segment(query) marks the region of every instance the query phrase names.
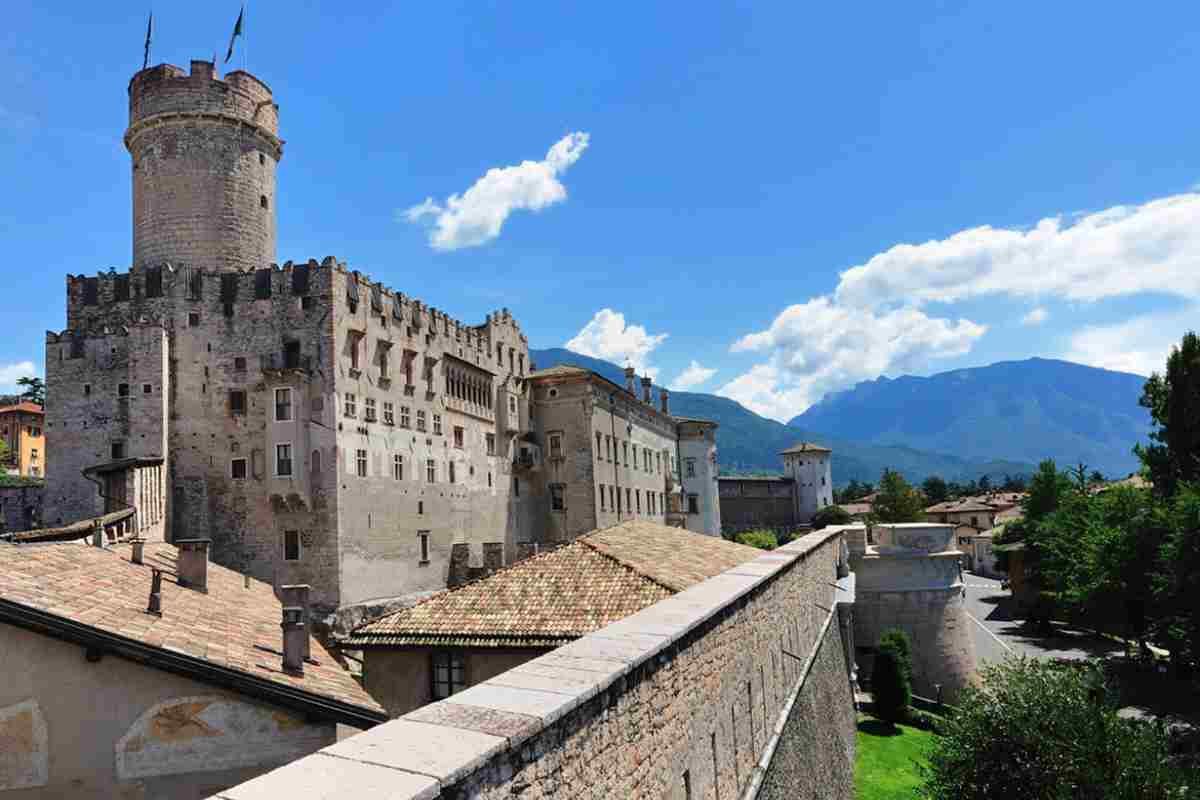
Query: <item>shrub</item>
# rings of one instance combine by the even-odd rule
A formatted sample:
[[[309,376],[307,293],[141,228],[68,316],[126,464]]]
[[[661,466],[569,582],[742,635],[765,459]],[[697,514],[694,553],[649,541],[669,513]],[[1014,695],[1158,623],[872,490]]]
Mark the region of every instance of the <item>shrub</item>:
[[[779,546],[775,533],[768,530],[755,530],[740,533],[736,535],[735,540],[738,543],[754,547],[765,550],[772,550]]]
[[[1187,786],[1184,770],[1170,762],[1170,741],[1163,724],[1121,719],[1098,667],[1065,666],[1042,660],[1019,658],[984,667],[980,687],[968,687],[959,695],[956,712],[943,721],[923,774],[922,796],[928,800],[989,800],[993,798],[1023,798],[1027,800],[1166,800],[1170,798],[1196,798],[1198,786]]]
[[[851,515],[843,507],[836,505],[831,505],[823,508],[816,512],[813,517],[811,523],[815,531],[831,525],[844,525],[849,524],[853,521]]]
[[[906,719],[911,698],[911,655],[908,637],[901,630],[891,629],[882,634],[874,663],[871,682],[875,711],[879,718],[895,723]]]

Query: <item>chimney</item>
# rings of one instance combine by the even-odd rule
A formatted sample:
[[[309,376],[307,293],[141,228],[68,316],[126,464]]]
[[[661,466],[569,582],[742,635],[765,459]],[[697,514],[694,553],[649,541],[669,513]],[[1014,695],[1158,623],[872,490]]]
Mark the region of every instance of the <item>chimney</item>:
[[[104,538],[103,525],[99,519],[93,520],[92,537],[92,543],[94,547],[101,548],[104,546]]]
[[[626,383],[626,388],[628,392],[636,397],[636,376],[635,369],[631,366],[627,366],[624,371]]]
[[[297,607],[302,609],[302,621],[305,627],[306,633],[303,639],[302,659],[307,660],[311,659],[310,640],[306,632],[310,625],[309,603],[310,585],[306,584],[299,584],[295,585],[285,585],[280,587],[281,600],[284,607]]]
[[[152,569],[152,584],[148,604],[147,613],[158,617],[162,617],[161,606],[161,593],[162,571],[158,569]]]
[[[140,537],[137,537],[130,540],[131,548],[131,562],[140,565],[144,564],[144,548],[146,540]]]
[[[295,676],[304,676],[304,652],[308,645],[308,634],[304,621],[304,608],[292,606],[285,606],[282,610],[282,618],[283,672]]]
[[[648,405],[652,405],[652,379],[648,376],[643,376],[641,380],[643,395],[643,401]]]
[[[180,585],[202,592],[207,593],[207,568],[209,547],[211,543],[211,539],[183,539],[175,542],[178,549],[177,572],[177,578]]]
[[[661,407],[662,413],[669,414],[669,395],[668,390],[664,387],[660,388]]]

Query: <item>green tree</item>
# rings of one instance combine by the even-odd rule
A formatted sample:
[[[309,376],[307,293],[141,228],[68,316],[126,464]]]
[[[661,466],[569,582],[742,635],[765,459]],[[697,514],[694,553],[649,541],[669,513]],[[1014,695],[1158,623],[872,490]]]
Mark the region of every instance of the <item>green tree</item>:
[[[42,378],[35,377],[22,377],[17,380],[17,385],[22,388],[20,395],[20,399],[30,402],[35,403],[40,406],[45,406],[45,386]]]
[[[942,502],[949,498],[949,488],[945,480],[938,476],[933,475],[926,478],[922,483],[921,488],[926,500],[930,504],[934,504]]]
[[[881,635],[874,662],[871,681],[875,712],[879,718],[894,723],[906,718],[911,698],[911,652],[909,640],[905,633],[897,629],[890,629]]]
[[[14,455],[11,449],[5,440],[0,440],[0,468],[5,467],[12,464],[14,460]]]
[[[844,525],[849,524],[853,521],[851,515],[845,509],[838,505],[831,505],[818,510],[814,515],[811,522],[812,526],[815,530],[819,530],[831,525]]]
[[[1158,593],[1162,606],[1159,627],[1177,666],[1182,667],[1189,664],[1200,664],[1200,486],[1183,485],[1171,502],[1169,527],[1162,550],[1162,570],[1157,577]]]
[[[878,521],[887,523],[922,522],[924,504],[921,496],[904,478],[901,474],[893,470],[885,469],[880,481],[878,494],[873,506],[873,513]]]
[[[1121,718],[1097,666],[1066,666],[1043,660],[1019,658],[983,667],[981,687],[967,687],[959,697],[956,713],[945,721],[922,771],[924,783],[919,795],[928,800],[989,800],[1018,797],[1027,800],[1162,800],[1200,797],[1200,791],[1179,762],[1171,760],[1169,735],[1161,724]]]
[[[1167,497],[1173,495],[1181,482],[1200,482],[1200,340],[1194,332],[1187,332],[1178,347],[1173,347],[1167,361],[1164,373],[1153,373],[1144,386],[1140,404],[1149,410],[1154,426],[1150,436],[1152,443],[1146,446],[1137,446],[1135,451],[1148,470],[1156,490]]]

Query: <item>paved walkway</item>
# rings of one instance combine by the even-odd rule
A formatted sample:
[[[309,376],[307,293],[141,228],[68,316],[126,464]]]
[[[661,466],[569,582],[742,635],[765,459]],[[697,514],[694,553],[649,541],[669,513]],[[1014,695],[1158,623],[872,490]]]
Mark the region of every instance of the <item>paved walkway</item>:
[[[1009,592],[1000,588],[1000,581],[966,572],[964,579],[966,590],[966,609],[973,622],[977,659],[980,664],[1002,660],[1009,655],[1022,654],[1027,656],[1069,659],[1084,659],[1122,652],[1121,645],[1111,640],[1056,623],[1051,636],[1037,636],[1024,628],[1022,620],[1014,616],[1011,609],[1012,598]]]

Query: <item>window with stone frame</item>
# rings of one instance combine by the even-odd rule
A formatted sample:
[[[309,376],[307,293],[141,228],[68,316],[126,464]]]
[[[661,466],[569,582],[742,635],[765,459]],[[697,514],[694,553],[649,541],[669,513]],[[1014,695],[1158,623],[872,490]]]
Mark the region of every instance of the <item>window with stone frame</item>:
[[[275,421],[290,421],[292,418],[292,390],[289,388],[276,388],[274,393],[275,397]]]
[[[548,434],[549,450],[549,457],[552,459],[562,459],[564,456],[562,442],[562,432],[553,432]]]
[[[641,490],[639,489],[635,491],[635,506],[637,514],[641,514]]]
[[[444,699],[466,688],[464,657],[460,651],[436,650],[430,653],[431,663],[432,697],[435,701]]]
[[[689,494],[687,497],[687,512],[690,514],[699,514],[699,499],[697,494]]]
[[[486,447],[486,454],[493,457],[496,453],[496,436],[492,433],[488,433],[485,435]]]
[[[438,413],[433,413],[432,416],[433,429],[432,431],[434,435],[442,435],[442,416]]]
[[[456,463],[452,460],[448,460],[448,482],[452,484],[456,483]]]
[[[566,511],[565,489],[565,485],[560,483],[549,484],[551,499],[551,509],[555,511]]]
[[[431,484],[436,483],[436,461],[433,459],[427,459],[426,464],[426,472],[427,482]]]
[[[624,465],[627,469],[629,465],[629,445],[628,441],[622,443],[623,445]]]
[[[384,401],[383,406],[383,423],[389,425],[394,425],[394,403],[390,401]]]
[[[247,478],[247,458],[235,458],[231,460],[231,478],[235,480],[243,480]]]
[[[416,413],[416,429],[421,432],[425,432],[427,428],[426,421],[426,411],[419,408]]]
[[[464,446],[465,432],[463,426],[454,426],[453,436],[454,446],[461,450]]]
[[[246,414],[246,392],[243,390],[233,390],[229,392],[229,413],[235,415],[242,415]]]
[[[357,331],[351,331],[349,337],[349,343],[350,367],[353,370],[360,370],[360,357],[359,353],[361,336]]]
[[[383,379],[390,379],[389,368],[389,359],[391,343],[381,340],[378,344],[379,377]]]
[[[632,458],[634,470],[638,468],[638,448],[636,444],[632,444]]]
[[[601,512],[606,511],[606,501],[605,486],[601,483],[598,488],[599,488],[599,504]]]
[[[279,477],[287,477],[292,475],[292,447],[290,443],[276,444],[276,449],[275,474]]]
[[[128,398],[130,394],[129,389],[129,384],[125,383],[120,383],[118,386],[118,394],[117,392],[119,398]]]
[[[393,454],[393,474],[394,480],[401,481],[404,479],[404,456],[401,454]]]
[[[603,461],[602,448],[602,435],[599,431],[595,433],[596,441],[596,449],[597,461]]]
[[[405,428],[411,428],[411,422],[410,407],[406,405],[402,405],[400,409],[400,427]]]
[[[357,415],[357,399],[355,394],[346,392],[344,396],[344,416],[348,418],[355,418]]]
[[[430,531],[418,531],[419,555],[419,564],[428,564],[430,560]]]
[[[297,561],[301,560],[302,550],[300,535],[298,530],[285,530],[283,533],[283,561]]]
[[[648,474],[652,474],[651,453],[648,449],[643,451],[644,461],[644,471]]]
[[[696,459],[692,458],[686,458],[686,477],[696,477]]]
[[[377,411],[375,398],[371,397],[366,397],[364,401],[365,421],[372,422],[377,420],[376,411]]]
[[[366,449],[356,449],[356,473],[358,477],[367,477],[367,466],[368,458]]]

